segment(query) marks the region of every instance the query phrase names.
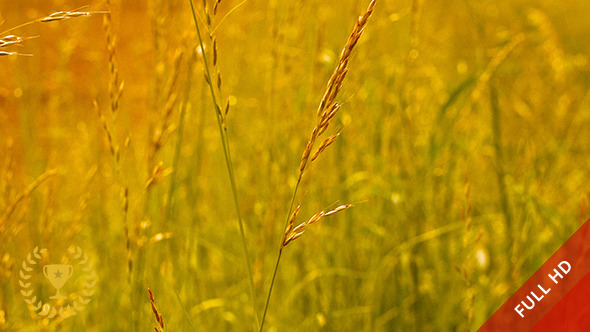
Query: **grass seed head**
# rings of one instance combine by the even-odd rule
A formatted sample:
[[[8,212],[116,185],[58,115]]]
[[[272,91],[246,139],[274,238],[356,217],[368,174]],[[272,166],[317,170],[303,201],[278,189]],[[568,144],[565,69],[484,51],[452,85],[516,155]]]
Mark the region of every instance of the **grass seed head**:
[[[30,54],[26,54],[15,52],[0,51],[0,56],[33,56]]]
[[[342,211],[347,209],[353,206],[352,204],[347,204],[339,206],[338,207],[326,213],[325,214],[326,217]]]
[[[163,318],[161,314],[158,310],[155,304],[155,298],[150,288],[148,288],[148,293],[152,310],[157,321],[158,325],[154,325],[154,330],[158,332],[162,332],[164,328],[164,323]]]
[[[337,65],[329,80],[317,111],[317,122],[308,141],[305,149],[302,155],[299,171],[299,176],[298,180],[301,180],[303,174],[308,164],[309,157],[314,144],[317,137],[324,133],[327,129],[332,119],[341,107],[335,100],[341,88],[347,73],[350,57],[354,48],[362,34],[369,18],[373,12],[376,0],[373,0],[369,5],[366,12],[358,18],[352,31],[344,47],[341,52]],[[312,162],[328,145],[330,145],[337,136],[337,134],[325,140],[320,148],[312,158]]]
[[[323,141],[318,149],[311,159],[312,162],[329,146],[333,143],[340,134],[339,132],[338,134],[331,136],[327,138]]]
[[[316,214],[309,219],[308,224],[312,224],[317,222],[323,217],[325,213],[324,211],[320,211],[320,212]]]

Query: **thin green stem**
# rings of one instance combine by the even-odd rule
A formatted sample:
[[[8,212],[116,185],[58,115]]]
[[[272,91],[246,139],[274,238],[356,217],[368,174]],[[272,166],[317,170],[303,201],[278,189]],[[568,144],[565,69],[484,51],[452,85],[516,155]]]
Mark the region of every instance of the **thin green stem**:
[[[249,0],[243,0],[243,1],[231,9],[219,22],[213,29],[211,32],[212,33],[213,33],[218,29],[225,19],[229,16],[237,9],[248,1]]]
[[[183,310],[193,330],[193,331],[198,332],[198,330],[191,318],[186,308],[186,307],[182,301],[179,294],[176,290],[174,286],[167,280],[166,280],[173,290],[179,303]]]
[[[234,175],[229,143],[227,136],[227,132],[221,116],[214,88],[210,82],[211,79],[210,70],[200,30],[197,19],[197,15],[194,6],[193,1],[189,0],[193,18],[202,54],[206,74],[209,81],[209,86],[212,99],[215,108],[215,112],[219,131],[222,142],[227,169],[230,180],[234,202],[236,210],[245,259],[246,267],[247,265],[250,294],[257,326],[259,321],[257,310],[256,299],[254,291],[253,275],[251,270],[250,257],[247,245],[242,218],[239,206],[239,202],[237,192],[237,188]]]
[[[267,296],[265,306],[259,331],[262,332],[271,296],[275,280],[278,270],[280,262],[282,256],[282,252],[283,248],[281,243],[279,247],[279,251],[275,265],[274,272],[273,270],[273,275]],[[301,180],[301,176],[299,176],[292,196],[288,214],[287,215],[285,226],[283,230],[284,231],[288,225],[291,214],[293,210],[294,203],[298,190]]]
[[[513,220],[508,193],[506,181],[506,173],[504,163],[504,153],[502,144],[501,117],[501,112],[496,88],[491,82],[489,85],[491,113],[492,113],[492,130],[495,153],[496,168],[499,198],[506,225],[505,235],[506,237],[506,248],[507,258],[506,263],[509,271],[507,276],[508,284],[511,288],[511,291],[515,289],[514,281],[517,273],[514,266],[513,259],[514,247],[516,243],[513,234]]]
[[[282,249],[279,249],[279,253],[276,261],[272,279],[271,282],[267,296],[267,297],[261,323],[259,331],[262,332],[268,307],[274,284],[275,279],[277,274],[280,261],[282,254]]]

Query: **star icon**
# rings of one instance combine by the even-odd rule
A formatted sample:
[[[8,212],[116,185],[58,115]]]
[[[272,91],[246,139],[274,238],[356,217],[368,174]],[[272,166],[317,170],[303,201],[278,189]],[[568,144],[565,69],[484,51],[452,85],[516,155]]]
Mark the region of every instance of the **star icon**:
[[[58,270],[55,274],[55,278],[61,278],[62,273]]]

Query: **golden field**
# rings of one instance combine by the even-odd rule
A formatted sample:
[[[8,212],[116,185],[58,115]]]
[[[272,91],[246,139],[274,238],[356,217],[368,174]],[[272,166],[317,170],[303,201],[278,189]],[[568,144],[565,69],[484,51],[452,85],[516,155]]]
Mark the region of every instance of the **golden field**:
[[[583,0],[496,1],[352,0],[330,1],[192,0],[178,0],[80,2],[76,0],[0,2],[0,269],[0,331],[475,331],[589,216],[590,88],[590,3]],[[64,299],[50,300],[57,284],[50,264],[71,265],[74,271],[63,287]],[[87,287],[82,278],[95,271],[94,283]]]

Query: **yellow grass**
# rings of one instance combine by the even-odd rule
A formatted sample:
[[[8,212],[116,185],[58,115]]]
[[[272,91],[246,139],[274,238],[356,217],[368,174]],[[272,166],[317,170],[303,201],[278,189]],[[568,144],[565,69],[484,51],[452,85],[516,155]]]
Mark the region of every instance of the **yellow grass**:
[[[148,331],[157,328],[166,331],[253,331],[264,321],[263,331],[474,331],[589,217],[588,211],[590,78],[587,1],[377,1],[370,17],[363,18],[371,0],[317,1],[194,0],[195,18],[188,0],[77,2],[69,1],[3,1],[0,9],[0,143],[0,331]],[[66,318],[86,272],[76,269],[68,252],[79,247],[87,254],[98,280],[85,308]],[[74,265],[74,273],[60,291],[69,298],[51,303],[55,288],[41,270],[47,264]],[[51,304],[45,316],[29,309],[26,298]],[[23,261],[30,269],[32,294],[23,297]],[[265,306],[279,250],[282,256],[265,316]],[[193,19],[200,27],[202,46]]]

